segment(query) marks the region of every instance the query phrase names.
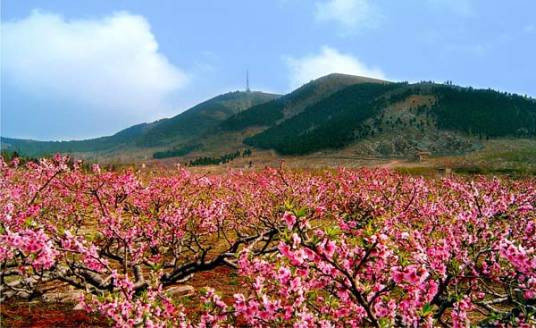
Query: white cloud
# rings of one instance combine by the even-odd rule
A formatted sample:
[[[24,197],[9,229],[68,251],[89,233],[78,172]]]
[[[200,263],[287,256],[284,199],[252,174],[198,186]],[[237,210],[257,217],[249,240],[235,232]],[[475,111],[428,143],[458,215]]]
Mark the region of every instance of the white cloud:
[[[285,58],[290,72],[290,87],[294,89],[312,80],[331,73],[341,73],[383,79],[385,79],[385,75],[380,69],[368,66],[363,63],[357,58],[351,55],[342,53],[335,49],[330,47],[324,46],[319,54],[310,55],[300,58]]]
[[[167,110],[166,98],[187,83],[188,77],[186,73],[171,64],[158,50],[158,44],[144,17],[121,12],[99,19],[85,19],[67,20],[56,14],[35,11],[24,19],[4,22],[1,27],[2,45],[2,75],[24,92],[31,95],[40,96],[91,107],[96,111],[112,111],[127,114],[135,117],[152,118]]]
[[[361,28],[373,28],[378,27],[383,17],[376,6],[368,0],[322,0],[316,4],[315,16],[318,21],[323,22],[335,22],[345,29],[344,32],[352,32]]]

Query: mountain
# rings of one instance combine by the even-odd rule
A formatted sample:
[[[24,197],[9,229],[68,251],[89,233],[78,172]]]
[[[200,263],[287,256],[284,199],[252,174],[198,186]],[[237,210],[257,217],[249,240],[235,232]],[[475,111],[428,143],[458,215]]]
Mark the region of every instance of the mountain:
[[[147,129],[151,128],[151,124],[142,123],[123,130],[111,136],[97,138],[84,140],[66,141],[40,141],[27,139],[1,138],[2,149],[13,151],[29,156],[39,156],[57,153],[76,153],[110,151],[121,147],[127,145],[144,133]]]
[[[474,149],[478,140],[503,137],[536,137],[536,101],[530,98],[489,90],[480,90],[449,85],[426,83],[409,84],[405,83],[379,84],[364,83],[348,87],[306,108],[299,114],[244,140],[244,144],[263,149],[273,149],[282,154],[306,154],[324,149],[341,148],[367,140],[375,139],[391,147],[392,151],[377,151],[372,155],[405,155],[397,149],[396,143],[403,143],[407,153],[422,151],[431,151],[435,153],[446,153],[470,151]]]
[[[341,148],[368,140],[377,140],[392,151],[373,151],[373,155],[405,155],[397,148],[396,143],[405,143],[406,154],[419,151],[431,151],[435,153],[446,153],[470,151],[477,146],[478,140],[502,137],[536,137],[536,101],[530,98],[489,90],[480,90],[455,86],[426,83],[409,84],[405,83],[379,84],[364,83],[348,87],[306,108],[299,114],[244,140],[244,144],[263,149],[273,149],[282,154],[305,154],[325,149]]]
[[[413,83],[396,83],[338,74],[332,74],[311,82],[292,92],[266,103],[255,106],[232,116],[191,144],[183,145],[181,149],[186,151],[176,153],[182,156],[194,149],[198,155],[231,153],[236,150],[251,147],[258,150],[274,150],[281,155],[300,155],[351,148],[353,154],[360,156],[414,158],[418,152],[429,152],[435,155],[461,154],[482,148],[486,140],[497,138],[536,138],[536,101],[532,98],[491,90],[484,90],[427,82]]]
[[[300,113],[258,134],[246,139],[245,143],[259,148],[274,149],[283,154],[301,154],[325,148],[339,148],[353,141],[353,131],[359,128],[360,124],[380,111],[387,105],[388,101],[382,96],[389,92],[398,88],[399,84],[362,83],[347,87],[307,107]]]
[[[286,95],[281,96],[257,92],[233,92],[210,99],[172,118],[133,126],[112,136],[82,141],[62,142],[41,142],[3,138],[2,143],[26,155],[58,152],[97,153],[104,157],[120,154],[142,153],[145,158],[184,157],[189,160],[204,157],[208,163],[247,148],[256,152],[265,150],[284,155],[324,154],[344,151],[358,156],[392,158],[412,158],[423,152],[438,155],[464,154],[479,149],[490,139],[521,138],[536,140],[536,99],[493,90],[476,89],[429,82],[409,83],[391,82],[341,74],[331,74],[310,82]]]
[[[127,151],[138,148],[146,148],[168,146],[174,143],[192,140],[231,116],[252,106],[276,99],[279,95],[260,92],[246,92],[236,91],[217,96],[195,106],[182,113],[171,118],[159,120],[155,122],[138,124],[123,130],[111,136],[77,141],[42,141],[7,138],[1,137],[2,149],[12,150],[28,156],[37,156],[59,152],[64,153],[75,153],[100,152],[109,153]]]
[[[155,122],[153,127],[136,140],[136,145],[141,146],[148,147],[168,144],[178,140],[183,141],[193,139],[198,137],[208,130],[216,126],[223,121],[233,115],[241,112],[253,106],[268,102],[279,97],[278,95],[260,92],[242,92],[238,91],[221,95],[199,104],[184,112],[174,117]]]
[[[348,86],[363,83],[376,83],[381,84],[388,83],[385,81],[363,77],[335,73],[320,78],[310,82],[288,94],[268,102],[254,106],[247,110],[237,114],[224,121],[220,126],[223,130],[232,131],[242,130],[254,126],[271,126],[281,121],[289,118],[298,114],[308,106],[317,102]]]
[[[335,73],[314,80],[287,94],[268,102],[254,106],[230,117],[214,128],[208,131],[191,143],[184,144],[180,147],[175,147],[169,151],[155,153],[155,158],[159,158],[175,156],[182,156],[196,149],[196,154],[209,155],[217,155],[223,153],[231,153],[245,146],[243,142],[246,138],[300,114],[303,110],[340,90],[352,85],[367,83],[372,83],[382,85],[390,82],[364,77]]]

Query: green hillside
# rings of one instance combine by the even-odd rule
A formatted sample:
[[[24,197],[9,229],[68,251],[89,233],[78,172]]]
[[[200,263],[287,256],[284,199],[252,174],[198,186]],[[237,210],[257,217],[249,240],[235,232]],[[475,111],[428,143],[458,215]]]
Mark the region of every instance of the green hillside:
[[[250,107],[268,102],[279,97],[277,95],[259,92],[231,92],[211,99],[195,106],[188,110],[172,118],[158,121],[153,128],[149,130],[140,138],[136,141],[136,145],[144,147],[158,146],[167,144],[178,139],[187,140],[195,138],[217,125],[234,114],[244,111]]]
[[[387,103],[387,99],[379,99],[379,97],[397,88],[399,84],[392,83],[388,84],[380,84],[365,83],[353,85],[337,92],[313,105],[308,107],[301,113],[271,128],[245,140],[246,144],[257,147],[274,149],[283,154],[303,154],[326,148],[339,148],[345,146],[353,140],[353,132],[367,119],[378,113]]]
[[[227,93],[208,100],[172,118],[164,119],[151,123],[142,123],[123,130],[111,136],[77,141],[41,141],[7,138],[1,137],[2,149],[13,151],[29,156],[38,156],[55,153],[114,152],[127,152],[134,148],[165,146],[173,142],[190,140],[199,136],[220,123],[232,115],[253,106],[275,99],[278,95],[259,92],[243,92],[237,91]]]
[[[360,140],[384,134],[388,131],[402,135],[410,130],[413,134],[406,136],[407,142],[413,142],[412,138],[422,138],[426,135],[443,131],[451,131],[461,135],[474,136],[479,138],[508,137],[536,137],[536,101],[530,98],[489,90],[479,90],[454,86],[425,83],[411,85],[403,83],[381,84],[366,84],[349,86],[306,108],[299,114],[244,140],[244,144],[263,149],[275,149],[279,154],[294,155],[306,154],[324,149],[342,148]],[[413,96],[426,97],[434,100],[432,104],[417,107],[409,105],[399,110],[411,112],[410,118],[405,121],[401,115],[391,120],[383,118],[386,109]]]
[[[478,90],[470,88],[462,88],[437,86],[431,91],[438,97],[438,102],[433,112],[437,119],[438,127],[443,129],[456,130],[471,134],[475,134],[488,137],[497,137],[514,136],[523,137],[536,135],[536,100],[518,95],[498,92],[491,90]]]
[[[252,147],[257,150],[274,150],[281,155],[303,155],[321,151],[349,149],[355,154],[376,157],[407,157],[423,151],[437,155],[457,155],[481,149],[484,141],[496,138],[536,139],[536,99],[492,90],[482,90],[429,82],[415,83],[395,83],[341,74],[331,74],[313,81],[286,95],[281,96],[259,92],[232,92],[212,98],[172,118],[136,125],[111,136],[81,141],[49,142],[1,138],[2,148],[28,156],[38,156],[57,152],[96,154],[102,158],[117,156],[144,158],[156,158],[206,156],[215,157]]]
[[[232,131],[236,131],[255,126],[271,126],[282,120],[298,114],[308,106],[317,102],[348,86],[361,83],[386,83],[385,81],[343,74],[331,74],[310,82],[290,93],[279,98],[253,107],[237,114],[224,121],[220,126],[223,130]]]
[[[128,144],[143,134],[146,130],[150,128],[151,124],[142,123],[123,130],[111,136],[92,139],[72,141],[43,141],[7,138],[1,137],[2,148],[11,151],[16,151],[21,154],[32,157],[57,153],[90,152],[109,151]]]

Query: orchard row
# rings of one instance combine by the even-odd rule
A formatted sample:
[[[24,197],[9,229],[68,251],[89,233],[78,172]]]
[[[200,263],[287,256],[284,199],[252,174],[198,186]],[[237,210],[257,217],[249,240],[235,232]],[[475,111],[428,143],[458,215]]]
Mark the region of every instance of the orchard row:
[[[163,327],[174,326],[333,327],[440,326],[465,327],[470,324],[496,326],[534,326],[536,313],[536,180],[481,177],[424,178],[398,174],[388,170],[293,171],[281,169],[268,169],[256,172],[231,171],[223,175],[209,176],[197,175],[185,170],[155,174],[130,171],[113,172],[103,171],[96,165],[89,171],[82,169],[80,163],[57,157],[19,167],[16,162],[0,162],[0,301],[35,298],[54,282],[67,284],[86,293],[80,304],[88,311],[98,313],[120,327]],[[224,302],[218,291],[208,287],[202,291],[204,304],[194,312],[166,292],[170,286],[185,283],[195,274],[219,266],[232,266],[247,284],[232,302]]]

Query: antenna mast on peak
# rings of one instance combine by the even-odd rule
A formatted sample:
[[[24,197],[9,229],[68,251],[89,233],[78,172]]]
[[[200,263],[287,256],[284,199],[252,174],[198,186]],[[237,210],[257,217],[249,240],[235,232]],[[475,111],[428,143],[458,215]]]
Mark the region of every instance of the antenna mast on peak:
[[[249,70],[246,70],[246,92],[250,92],[249,79]]]

